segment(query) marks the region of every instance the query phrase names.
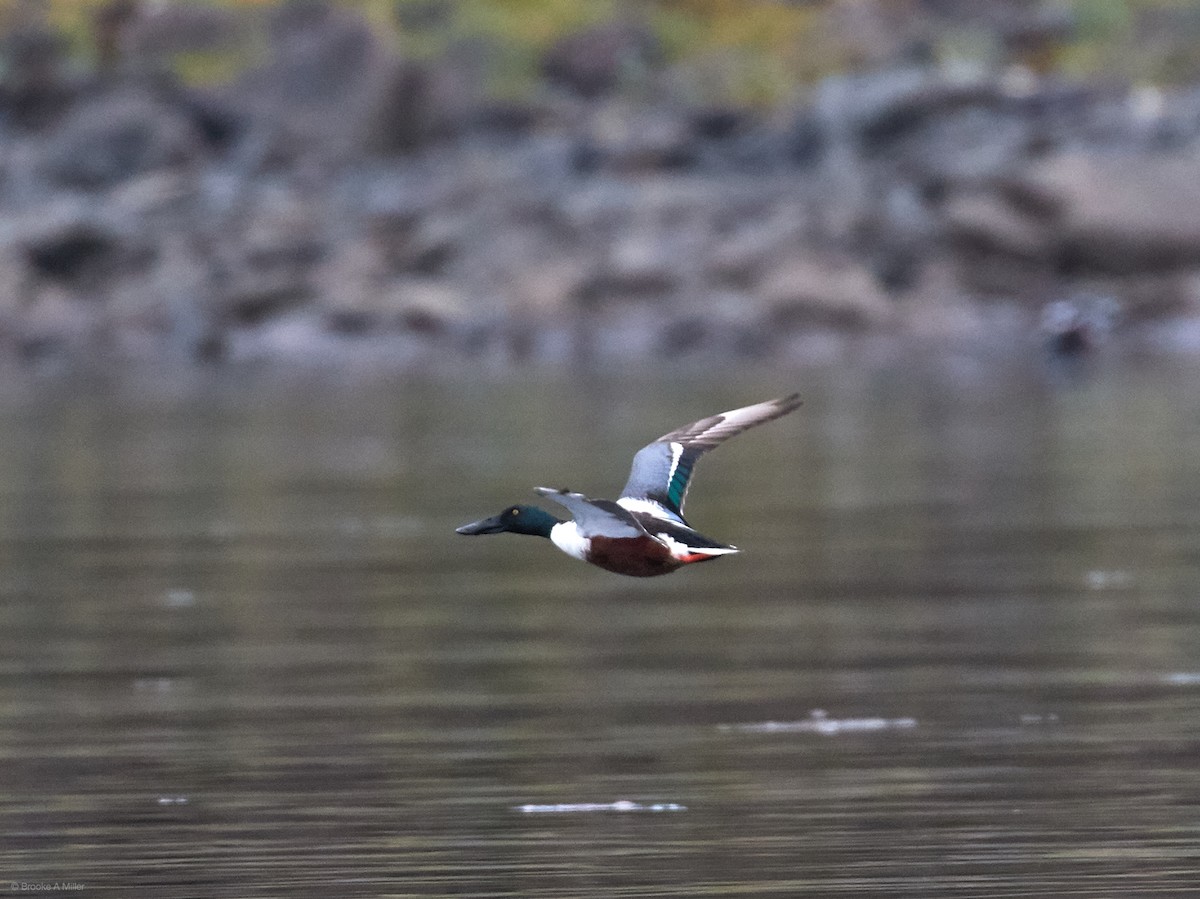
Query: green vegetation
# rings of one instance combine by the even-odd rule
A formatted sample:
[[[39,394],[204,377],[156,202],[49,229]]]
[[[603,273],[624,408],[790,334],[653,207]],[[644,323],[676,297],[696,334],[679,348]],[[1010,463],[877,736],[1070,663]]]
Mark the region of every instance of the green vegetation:
[[[603,22],[623,19],[645,28],[661,44],[665,63],[686,66],[696,89],[712,98],[757,103],[772,103],[821,77],[874,58],[863,50],[861,35],[845,25],[845,4],[831,0],[456,0],[341,0],[339,5],[359,12],[407,53],[418,58],[435,57],[454,48],[470,47],[485,71],[489,89],[499,95],[520,95],[536,82],[542,53],[564,36]],[[1106,74],[1144,83],[1172,83],[1200,79],[1200,7],[1192,0],[1066,0],[1059,9],[1070,26],[1061,34],[1042,37],[1034,50],[1011,50],[983,24],[962,13],[951,21],[919,20],[921,3],[909,3],[912,34],[924,38],[937,56],[976,56],[990,63],[1012,59],[1078,77]],[[229,8],[243,18],[247,38],[240,46],[178,54],[170,61],[190,81],[210,82],[228,78],[250,63],[261,49],[263,15],[284,0],[187,0],[190,6],[205,4]],[[96,14],[112,0],[0,0],[0,28],[36,17],[64,33],[79,60],[93,57]],[[896,5],[882,0],[875,6],[858,4],[858,14],[878,15],[884,36],[897,18]]]

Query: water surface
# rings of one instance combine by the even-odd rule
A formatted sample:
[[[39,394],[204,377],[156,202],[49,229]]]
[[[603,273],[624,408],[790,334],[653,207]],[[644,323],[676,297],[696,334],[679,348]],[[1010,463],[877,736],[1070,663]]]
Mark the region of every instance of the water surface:
[[[805,896],[956,897],[1193,895],[1200,880],[1200,461],[1200,373],[1186,366],[1113,361],[1067,380],[1035,365],[847,367],[723,376],[572,380],[533,372],[487,382],[204,374],[143,390],[113,379],[43,379],[6,387],[0,401],[0,878],[25,890],[57,882],[88,896]],[[805,408],[725,446],[702,463],[687,509],[697,527],[745,552],[657,580],[623,579],[575,562],[532,537],[460,538],[452,530],[548,484],[603,495],[622,485],[633,449],[686,420],[798,388]]]

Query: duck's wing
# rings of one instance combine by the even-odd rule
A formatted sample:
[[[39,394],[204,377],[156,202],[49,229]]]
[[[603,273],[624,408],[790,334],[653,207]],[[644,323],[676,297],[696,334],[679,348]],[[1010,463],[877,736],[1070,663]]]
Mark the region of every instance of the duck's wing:
[[[629,510],[647,511],[646,503],[655,504],[647,509],[652,512],[662,511],[683,524],[682,509],[695,464],[704,453],[750,428],[774,420],[796,409],[802,403],[797,393],[789,396],[717,414],[673,430],[638,451],[634,458],[629,478],[617,502]]]
[[[633,512],[634,517],[651,536],[666,544],[677,558],[692,555],[712,556],[739,552],[738,547],[713,539],[701,534],[689,526],[657,515],[639,512]]]
[[[586,537],[596,537],[625,538],[646,536],[646,532],[630,512],[613,501],[590,499],[582,494],[554,488],[538,487],[535,492],[564,506],[570,511],[580,533]]]

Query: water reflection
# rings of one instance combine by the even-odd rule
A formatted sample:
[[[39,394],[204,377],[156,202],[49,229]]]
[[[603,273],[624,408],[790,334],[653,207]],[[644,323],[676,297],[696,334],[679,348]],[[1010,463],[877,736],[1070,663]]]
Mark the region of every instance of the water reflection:
[[[86,895],[833,896],[1184,895],[1197,881],[1200,643],[1196,371],[1122,365],[1065,386],[1029,370],[984,370],[969,388],[937,371],[840,369],[673,380],[578,384],[532,375],[490,384],[235,380],[164,386],[146,395],[103,381],[11,389],[0,407],[0,742],[4,876],[17,883],[82,882]],[[646,583],[591,570],[534,540],[460,541],[452,526],[548,482],[602,494],[622,484],[631,451],[676,422],[792,388],[805,392],[804,410],[706,457],[688,513],[699,528],[744,547],[744,555]]]

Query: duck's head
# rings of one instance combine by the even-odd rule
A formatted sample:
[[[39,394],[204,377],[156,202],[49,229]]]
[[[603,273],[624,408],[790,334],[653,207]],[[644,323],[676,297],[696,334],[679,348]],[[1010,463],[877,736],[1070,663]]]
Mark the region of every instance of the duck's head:
[[[457,528],[455,532],[465,535],[474,535],[495,534],[507,532],[545,537],[549,537],[552,528],[561,521],[539,507],[518,504],[509,507],[498,514]]]

